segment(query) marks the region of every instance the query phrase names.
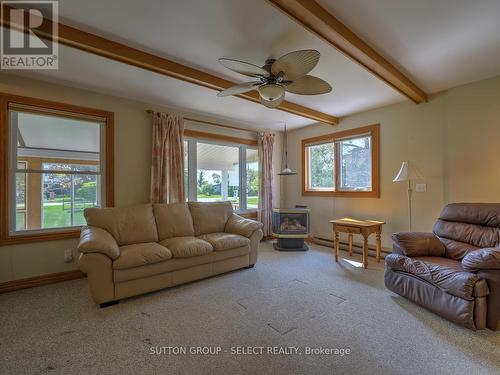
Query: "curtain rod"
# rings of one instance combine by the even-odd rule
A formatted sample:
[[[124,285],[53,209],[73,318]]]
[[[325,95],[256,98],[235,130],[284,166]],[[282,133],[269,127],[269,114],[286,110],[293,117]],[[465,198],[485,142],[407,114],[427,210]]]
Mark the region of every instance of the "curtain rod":
[[[251,130],[234,126],[219,123],[208,121],[191,118],[187,117],[183,117],[184,119],[185,120],[194,122],[203,123],[209,125],[215,126],[232,129],[249,132],[252,133],[257,133],[260,131],[258,130]],[[158,111],[148,110],[145,111],[149,114],[153,114],[157,112]]]

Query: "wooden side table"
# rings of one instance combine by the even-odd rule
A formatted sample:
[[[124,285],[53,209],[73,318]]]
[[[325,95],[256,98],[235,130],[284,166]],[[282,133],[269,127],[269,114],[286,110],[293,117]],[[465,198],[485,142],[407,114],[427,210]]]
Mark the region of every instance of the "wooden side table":
[[[363,266],[366,270],[368,262],[368,238],[372,233],[376,233],[376,258],[377,262],[380,262],[381,245],[381,240],[382,226],[386,222],[369,220],[359,220],[348,218],[343,218],[341,219],[328,221],[333,225],[334,237],[334,243],[335,259],[337,263],[340,255],[340,247],[339,232],[348,233],[349,256],[352,256],[352,246],[353,234],[361,234],[363,237]]]

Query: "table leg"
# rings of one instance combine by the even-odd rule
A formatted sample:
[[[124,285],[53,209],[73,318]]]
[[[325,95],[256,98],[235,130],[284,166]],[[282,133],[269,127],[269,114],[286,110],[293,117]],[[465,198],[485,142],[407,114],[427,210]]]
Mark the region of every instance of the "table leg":
[[[381,230],[378,230],[376,233],[376,258],[377,262],[380,262],[381,250]]]
[[[368,259],[368,236],[369,235],[363,234],[363,265],[364,269],[367,269]]]
[[[334,244],[335,254],[335,259],[337,263],[340,255],[340,247],[339,232],[335,232],[335,240]]]
[[[348,238],[349,254],[350,257],[352,257],[353,238],[353,234],[351,233],[349,233]]]

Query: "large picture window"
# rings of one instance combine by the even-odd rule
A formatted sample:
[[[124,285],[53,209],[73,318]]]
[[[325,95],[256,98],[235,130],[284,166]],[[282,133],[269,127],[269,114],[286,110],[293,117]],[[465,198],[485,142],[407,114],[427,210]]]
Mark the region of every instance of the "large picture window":
[[[186,200],[205,202],[230,201],[237,212],[255,211],[258,206],[258,191],[259,187],[258,174],[258,155],[256,142],[252,141],[233,139],[227,140],[223,137],[216,139],[215,135],[210,135],[210,139],[204,138],[203,134],[187,130],[185,134],[185,170]]]
[[[369,126],[302,140],[303,174],[303,195],[379,197],[379,125]]]
[[[1,95],[2,114],[1,125],[3,134],[8,134],[7,138],[2,140],[2,184],[1,189],[2,199],[9,203],[2,208],[1,243],[64,238],[78,236],[79,227],[85,224],[83,210],[88,207],[113,206],[113,194],[112,154],[113,146],[113,113],[34,99],[7,95]]]

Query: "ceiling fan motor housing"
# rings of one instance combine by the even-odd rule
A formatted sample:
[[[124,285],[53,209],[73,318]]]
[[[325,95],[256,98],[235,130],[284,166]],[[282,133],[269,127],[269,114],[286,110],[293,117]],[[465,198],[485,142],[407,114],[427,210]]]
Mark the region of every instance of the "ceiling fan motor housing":
[[[260,95],[260,100],[262,104],[269,108],[276,108],[282,103],[285,97],[285,90],[294,94],[309,95],[314,95],[323,94],[331,91],[332,89],[328,83],[319,78],[313,76],[307,75],[316,65],[319,60],[320,54],[317,50],[302,50],[289,53],[277,59],[267,59],[265,63],[262,67],[241,61],[232,59],[223,58],[219,59],[222,65],[238,73],[253,77],[254,81],[242,83],[228,88],[218,93],[217,96],[239,95],[256,89]]]

